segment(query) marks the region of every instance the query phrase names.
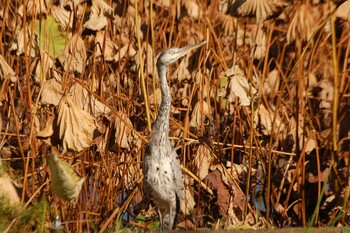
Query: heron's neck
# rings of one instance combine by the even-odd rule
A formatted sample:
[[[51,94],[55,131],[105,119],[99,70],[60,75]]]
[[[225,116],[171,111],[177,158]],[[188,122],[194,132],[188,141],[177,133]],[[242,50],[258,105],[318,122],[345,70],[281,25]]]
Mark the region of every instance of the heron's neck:
[[[160,81],[160,85],[162,96],[161,104],[158,113],[157,117],[152,128],[152,131],[158,131],[159,133],[163,133],[167,135],[168,137],[169,131],[169,118],[171,102],[171,98],[168,84],[167,83],[166,73],[167,71],[167,67],[163,65],[158,65],[157,68]]]

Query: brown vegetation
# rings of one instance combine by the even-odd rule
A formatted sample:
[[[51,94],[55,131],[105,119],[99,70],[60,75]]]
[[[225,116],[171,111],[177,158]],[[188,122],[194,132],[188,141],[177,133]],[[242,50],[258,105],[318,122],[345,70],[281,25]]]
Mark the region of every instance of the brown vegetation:
[[[207,39],[207,45],[170,67],[169,75],[172,97],[171,136],[183,166],[186,202],[182,205],[177,227],[186,229],[209,228],[261,228],[293,226],[324,226],[349,225],[350,164],[349,155],[350,33],[350,1],[328,1],[306,0],[294,1],[260,0],[233,1],[159,0],[142,1],[132,0],[29,0],[15,1],[5,0],[0,5],[0,192],[2,203],[9,198],[8,205],[21,207],[6,211],[0,204],[0,229],[49,230],[50,222],[58,215],[67,231],[103,231],[117,228],[117,219],[124,219],[123,223],[129,227],[152,229],[157,219],[156,211],[143,199],[142,180],[142,160],[148,133],[157,113],[161,99],[155,65],[158,53],[168,47],[180,47]]]

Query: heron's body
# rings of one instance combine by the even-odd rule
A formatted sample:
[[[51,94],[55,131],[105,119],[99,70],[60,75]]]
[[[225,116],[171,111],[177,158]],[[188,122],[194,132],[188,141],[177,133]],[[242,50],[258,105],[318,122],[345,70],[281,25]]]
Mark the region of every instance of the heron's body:
[[[146,154],[155,155],[154,157],[148,156],[145,157],[145,169],[147,172],[145,175],[145,188],[159,210],[161,219],[161,227],[164,229],[173,229],[177,212],[179,208],[180,201],[183,197],[183,183],[180,162],[177,157],[177,155],[167,138],[163,138],[153,144],[153,140],[150,140],[151,144],[147,146]]]
[[[150,195],[158,209],[160,214],[161,228],[164,229],[173,229],[175,226],[175,219],[180,206],[180,202],[183,198],[183,187],[184,187],[181,170],[180,162],[174,149],[169,139],[169,120],[171,101],[169,87],[167,83],[166,74],[167,66],[173,63],[193,49],[202,45],[206,42],[202,42],[197,44],[181,48],[173,48],[163,51],[159,57],[157,63],[157,69],[160,80],[160,86],[162,94],[162,100],[158,115],[152,127],[152,129],[146,149],[144,165],[144,186],[146,195]]]

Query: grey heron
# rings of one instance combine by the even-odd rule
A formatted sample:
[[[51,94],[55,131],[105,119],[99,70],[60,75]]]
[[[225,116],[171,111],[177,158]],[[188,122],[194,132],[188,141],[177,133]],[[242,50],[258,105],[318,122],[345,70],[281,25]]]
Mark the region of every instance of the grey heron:
[[[157,61],[157,70],[159,77],[162,96],[161,104],[155,122],[153,123],[145,153],[143,173],[144,173],[144,186],[145,194],[151,197],[158,210],[160,221],[160,228],[164,230],[167,229],[174,229],[176,223],[176,219],[180,206],[180,201],[184,198],[183,190],[184,186],[180,163],[176,152],[169,139],[169,118],[171,103],[171,97],[166,75],[168,66],[187,54],[191,51],[205,44],[206,40],[198,43],[181,48],[170,48],[162,51]]]

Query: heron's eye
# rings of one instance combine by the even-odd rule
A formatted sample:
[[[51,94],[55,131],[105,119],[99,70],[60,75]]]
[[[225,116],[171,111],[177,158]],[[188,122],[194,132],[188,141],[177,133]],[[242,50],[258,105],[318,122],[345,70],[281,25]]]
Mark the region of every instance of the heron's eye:
[[[171,51],[170,49],[169,54],[173,55],[175,53],[172,49]]]

